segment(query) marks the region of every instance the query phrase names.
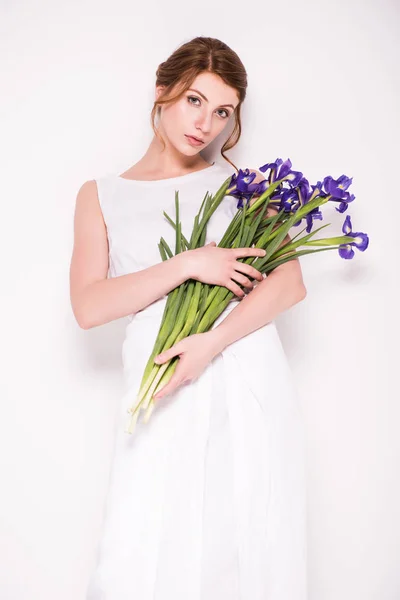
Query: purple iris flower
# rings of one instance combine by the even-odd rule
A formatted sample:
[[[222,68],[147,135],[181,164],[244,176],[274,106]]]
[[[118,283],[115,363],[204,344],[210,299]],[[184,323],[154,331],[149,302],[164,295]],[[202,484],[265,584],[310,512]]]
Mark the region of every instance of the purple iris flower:
[[[248,168],[244,170],[240,169],[237,174],[233,174],[229,183],[228,189],[227,193],[238,198],[237,208],[243,208],[243,202],[245,199],[248,203],[253,194],[259,192],[259,183],[252,184],[252,182],[256,176],[256,173],[251,173]]]
[[[350,193],[346,191],[352,182],[352,178],[348,178],[346,175],[341,175],[336,181],[330,176],[325,177],[323,183],[326,192],[331,195],[330,201],[339,202],[339,208],[335,207],[338,212],[343,213],[348,209],[348,203],[352,202],[355,198],[354,194],[350,194]]]
[[[321,186],[320,182],[318,182],[317,186],[311,186],[306,178],[303,177],[296,188],[287,189],[282,192],[280,210],[284,209],[285,212],[290,212],[294,213],[303,206],[308,203],[312,196],[316,195],[314,193],[319,184],[318,192]],[[307,233],[310,233],[315,219],[323,220],[323,216],[318,206],[305,215]],[[294,224],[294,226],[298,226],[303,221],[301,219]]]
[[[267,190],[270,184],[275,182],[278,179],[282,179],[294,188],[304,179],[302,173],[291,170],[292,163],[289,158],[284,162],[278,157],[274,163],[269,163],[260,167],[260,171],[264,172],[270,169],[269,177],[257,183],[251,184],[257,173],[250,173],[248,168],[244,170],[240,169],[237,174],[233,174],[229,183],[228,193],[238,198],[237,209],[242,208],[245,199],[248,202],[254,194],[259,196]],[[276,196],[271,197],[270,202],[276,204],[280,198],[279,194],[283,189],[282,184],[275,189]]]
[[[271,184],[278,180],[283,180],[269,200],[269,205],[280,211],[293,214],[317,196],[325,197],[330,196],[329,201],[338,202],[339,206],[336,210],[341,213],[346,211],[349,203],[356,197],[347,190],[353,179],[343,175],[336,180],[329,176],[325,177],[323,182],[318,181],[316,185],[311,185],[301,172],[291,170],[292,164],[289,158],[285,161],[278,157],[275,162],[267,163],[259,168],[261,172],[267,173],[266,179],[253,184],[257,173],[251,173],[248,168],[244,170],[240,169],[237,174],[232,175],[229,185],[228,193],[238,198],[237,208],[243,208],[244,200],[248,204],[253,195],[259,196],[265,192]],[[323,216],[320,207],[316,207],[305,215],[307,234],[311,231],[314,219],[322,220]],[[289,188],[283,186],[284,182],[288,182]],[[293,225],[300,225],[302,218]]]
[[[342,230],[345,235],[353,237],[356,241],[340,245],[338,250],[341,257],[345,259],[353,259],[354,253],[353,246],[357,248],[361,251],[365,251],[369,244],[369,239],[367,233],[355,232],[352,231],[352,227],[350,215],[347,215],[343,225]]]
[[[301,206],[307,203],[313,198],[319,194],[322,188],[322,183],[318,181],[316,185],[310,185],[307,179],[304,176],[297,187]],[[306,229],[307,233],[310,233],[313,225],[313,221],[317,219],[322,221],[323,217],[321,209],[317,206],[305,215],[306,225],[307,223]],[[301,220],[294,224],[294,226],[298,226],[301,222]]]
[[[261,172],[265,172],[270,169],[270,173],[268,179],[270,184],[278,180],[283,179],[288,182],[291,186],[296,187],[299,183],[303,176],[301,172],[295,171],[291,169],[292,163],[289,158],[285,161],[279,158],[278,158],[272,163],[268,163],[258,168]]]
[[[306,230],[309,234],[311,230],[313,225],[313,221],[316,219],[322,220],[323,216],[321,212],[317,206],[316,208],[312,209],[305,217],[307,225]]]
[[[281,203],[280,210],[284,209],[285,212],[296,212],[301,205],[300,199],[296,189],[290,188],[291,189],[286,189],[282,192],[281,197]]]
[[[302,177],[297,186],[285,191],[282,195],[282,199],[284,196],[283,209],[295,212],[301,207],[305,205],[309,200],[312,194],[308,180],[304,177]],[[300,223],[300,220],[296,225]]]

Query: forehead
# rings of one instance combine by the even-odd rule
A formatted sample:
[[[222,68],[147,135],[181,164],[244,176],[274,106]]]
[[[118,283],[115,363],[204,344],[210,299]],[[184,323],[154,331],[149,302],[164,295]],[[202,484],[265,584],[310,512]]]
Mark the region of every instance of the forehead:
[[[190,89],[196,89],[204,94],[210,103],[218,105],[223,104],[232,104],[235,108],[239,102],[237,90],[228,85],[216,74],[207,72],[203,72],[196,77],[190,86]]]

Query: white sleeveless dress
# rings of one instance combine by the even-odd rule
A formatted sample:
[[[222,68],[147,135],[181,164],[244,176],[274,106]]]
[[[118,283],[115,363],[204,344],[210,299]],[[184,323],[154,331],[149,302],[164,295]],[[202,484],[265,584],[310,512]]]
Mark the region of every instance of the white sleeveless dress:
[[[127,410],[135,400],[145,366],[156,338],[167,295],[135,314],[129,316],[122,350],[125,392],[120,402],[109,488],[105,505],[102,536],[98,546],[96,567],[90,579],[86,600],[306,600],[306,501],[303,420],[293,379],[274,321],[233,343],[213,359],[197,380],[158,401],[148,422],[142,423],[142,411],[133,434],[125,433],[129,419]],[[182,231],[186,238],[190,237],[194,218],[206,192],[215,193],[226,178],[235,172],[231,165],[214,164],[202,170],[169,179],[150,181],[128,180],[113,174],[96,179],[99,199],[107,229],[109,245],[109,276],[114,277],[144,269],[162,261],[157,246],[162,235],[174,251],[174,229],[163,215],[163,211],[175,219],[175,190],[179,190]],[[237,199],[227,195],[209,221],[206,242],[219,241],[236,211]],[[239,302],[236,295],[212,327],[217,326]]]

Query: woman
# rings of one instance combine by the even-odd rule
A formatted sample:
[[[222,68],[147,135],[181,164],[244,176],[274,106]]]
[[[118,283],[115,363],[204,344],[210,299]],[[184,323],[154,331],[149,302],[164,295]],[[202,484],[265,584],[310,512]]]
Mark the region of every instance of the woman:
[[[127,171],[83,183],[76,201],[74,249],[71,264],[71,301],[78,324],[85,330],[125,316],[129,319],[122,351],[126,391],[121,403],[102,537],[86,600],[306,600],[306,557],[305,494],[302,420],[288,364],[273,321],[275,316],[306,297],[299,263],[296,259],[279,267],[266,278],[254,268],[236,259],[264,254],[257,248],[222,249],[216,246],[237,209],[237,199],[227,195],[209,221],[205,247],[187,251],[162,262],[157,247],[162,235],[174,249],[174,230],[162,212],[174,217],[175,190],[179,190],[182,233],[190,237],[194,217],[207,190],[213,194],[234,171],[224,152],[238,142],[241,130],[240,111],[246,94],[247,74],[237,54],[216,38],[198,37],[181,46],[158,68],[152,122],[155,134],[144,156]],[[126,434],[127,410],[133,403],[158,330],[168,293],[188,278],[227,287],[237,295],[207,333],[186,337],[159,358],[160,363],[180,354],[175,374],[157,395],[156,407],[148,423],[138,422],[133,435]],[[207,163],[200,153],[224,130],[231,118],[236,121],[231,135],[220,151],[225,164]]]

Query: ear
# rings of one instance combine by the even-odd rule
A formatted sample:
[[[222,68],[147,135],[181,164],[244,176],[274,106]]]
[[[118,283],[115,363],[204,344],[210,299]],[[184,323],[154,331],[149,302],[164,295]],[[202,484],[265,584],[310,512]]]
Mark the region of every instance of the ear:
[[[161,86],[156,86],[155,91],[155,99],[157,100],[159,96],[165,88],[165,86],[159,85]]]

